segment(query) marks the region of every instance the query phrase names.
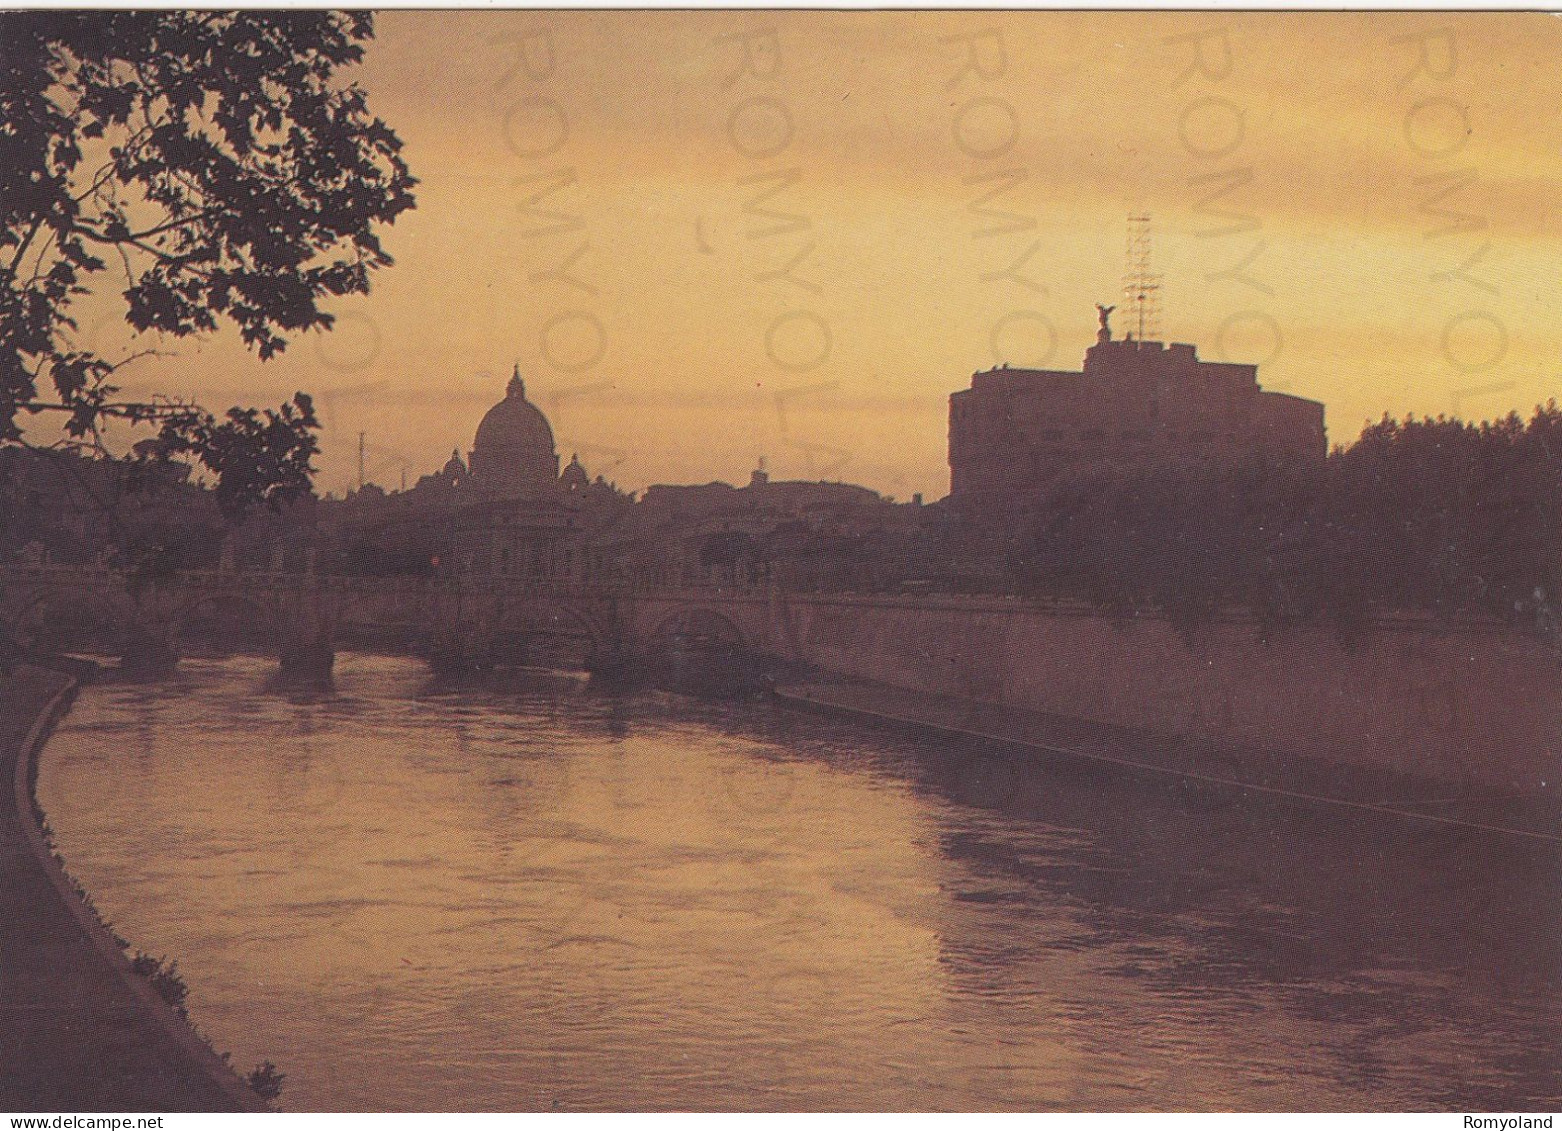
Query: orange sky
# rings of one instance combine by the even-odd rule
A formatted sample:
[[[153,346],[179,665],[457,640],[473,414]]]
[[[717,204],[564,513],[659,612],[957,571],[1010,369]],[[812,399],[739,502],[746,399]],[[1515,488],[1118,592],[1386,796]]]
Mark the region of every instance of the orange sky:
[[[1127,213],[1153,214],[1156,268],[1164,278],[1163,338],[1197,343],[1205,358],[1259,362],[1262,385],[1326,401],[1331,440],[1346,440],[1383,411],[1494,416],[1559,394],[1562,149],[1562,19],[1532,14],[613,12],[386,12],[358,78],[401,137],[420,185],[418,207],[388,232],[397,266],[377,276],[373,295],[340,304],[337,331],[305,338],[265,365],[246,355],[233,334],[173,343],[125,373],[128,387],[192,392],[214,407],[313,392],[327,424],[320,489],[341,492],[355,477],[358,432],[367,432],[369,477],[392,488],[463,450],[518,359],[534,400],[552,417],[561,450],[630,488],[665,481],[743,480],[761,456],[775,476],[846,478],[903,498],[946,493],[946,396],[995,361],[1076,368],[1097,327],[1092,304],[1121,296]],[[82,332],[112,356],[129,341],[116,322],[85,319]]]

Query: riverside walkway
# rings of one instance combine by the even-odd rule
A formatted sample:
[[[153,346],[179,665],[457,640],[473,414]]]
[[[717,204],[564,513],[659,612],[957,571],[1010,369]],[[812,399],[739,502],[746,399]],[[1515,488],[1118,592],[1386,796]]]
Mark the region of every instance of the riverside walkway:
[[[30,804],[25,778],[18,775],[18,761],[41,714],[70,683],[65,675],[24,665],[0,679],[0,945],[0,1110],[22,1113],[43,1112],[231,1111],[264,1110],[264,1105],[240,1082],[146,986],[114,961],[117,952],[100,929],[83,921],[74,896],[60,890],[60,875],[40,860],[29,813],[17,807]]]

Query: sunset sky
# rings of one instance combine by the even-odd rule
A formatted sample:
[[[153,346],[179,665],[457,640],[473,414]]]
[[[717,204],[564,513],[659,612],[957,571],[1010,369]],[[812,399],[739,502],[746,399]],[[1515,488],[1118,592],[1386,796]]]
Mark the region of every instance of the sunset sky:
[[[127,386],[193,393],[215,408],[313,392],[327,426],[320,490],[341,492],[355,480],[358,432],[366,432],[369,478],[393,488],[464,450],[516,361],[568,455],[632,489],[658,482],[743,481],[761,458],[774,476],[858,481],[897,497],[946,494],[946,396],[995,362],[1076,368],[1097,327],[1093,303],[1120,299],[1128,213],[1152,214],[1156,270],[1164,275],[1162,338],[1196,343],[1206,359],[1258,362],[1263,386],[1325,401],[1331,441],[1346,441],[1382,412],[1496,416],[1562,393],[1562,229],[1562,21],[1544,14],[583,12],[385,12],[358,79],[405,142],[420,202],[386,237],[398,264],[376,278],[372,295],[338,305],[339,326],[261,364],[229,332],[130,367]],[[112,318],[82,328],[111,358],[130,342]]]

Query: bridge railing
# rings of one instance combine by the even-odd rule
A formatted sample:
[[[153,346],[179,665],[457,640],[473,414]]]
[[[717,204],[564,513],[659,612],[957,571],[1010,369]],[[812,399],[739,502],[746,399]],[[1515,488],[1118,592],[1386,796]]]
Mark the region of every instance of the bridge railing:
[[[143,579],[152,584],[192,586],[210,590],[281,590],[385,596],[412,596],[449,594],[566,599],[595,599],[631,596],[660,590],[647,584],[625,581],[602,582],[480,575],[377,577],[291,571],[219,570],[187,570]],[[131,572],[103,566],[7,563],[0,565],[0,581],[16,584],[84,586],[107,590],[129,586],[135,578]]]
[[[647,578],[589,581],[466,574],[440,577],[367,577],[324,573],[229,570],[187,570],[159,579],[160,583],[192,586],[215,592],[283,592],[416,599],[468,597],[588,601],[641,599],[675,602],[748,601],[769,600],[784,594],[786,601],[867,605],[934,607],[975,612],[1037,612],[1069,617],[1106,617],[1114,619],[1163,619],[1151,610],[1114,613],[1077,598],[1037,595],[954,593],[915,589],[869,592],[779,589],[764,583],[671,584]],[[131,574],[104,566],[0,563],[0,588],[53,586],[82,588],[105,594],[129,586]],[[1469,613],[1449,617],[1418,610],[1379,610],[1365,624],[1394,631],[1512,631],[1512,626],[1492,616]],[[1235,607],[1214,613],[1209,620],[1226,623],[1257,623],[1253,611]]]

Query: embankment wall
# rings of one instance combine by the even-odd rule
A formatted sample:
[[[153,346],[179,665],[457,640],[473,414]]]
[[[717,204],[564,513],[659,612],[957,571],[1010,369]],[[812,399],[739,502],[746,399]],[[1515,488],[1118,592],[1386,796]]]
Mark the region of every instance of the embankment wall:
[[[133,969],[118,943],[77,894],[55,857],[33,813],[34,762],[55,722],[67,708],[76,685],[69,677],[44,669],[24,667],[0,678],[0,778],[9,777],[8,788],[0,791],[0,1009],[0,1109],[46,1111],[265,1111],[268,1106]]]
[[[1330,628],[1290,628],[1265,634],[1254,623],[1231,620],[1208,624],[1187,637],[1160,619],[1116,619],[1001,600],[914,598],[836,600],[820,597],[773,606],[773,636],[792,657],[841,674],[908,689],[956,695],[1180,737],[1524,793],[1553,791],[1562,779],[1562,664],[1545,641],[1492,627],[1441,629],[1426,622],[1389,622],[1365,630],[1347,647]]]

